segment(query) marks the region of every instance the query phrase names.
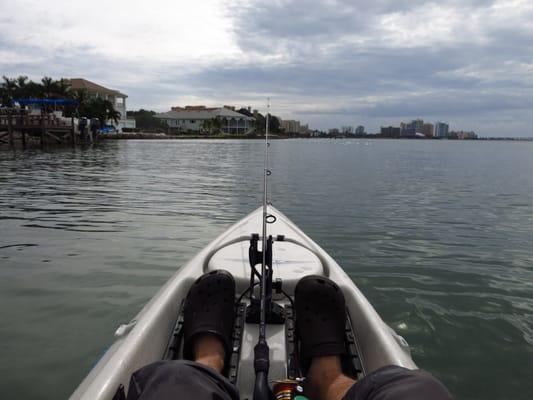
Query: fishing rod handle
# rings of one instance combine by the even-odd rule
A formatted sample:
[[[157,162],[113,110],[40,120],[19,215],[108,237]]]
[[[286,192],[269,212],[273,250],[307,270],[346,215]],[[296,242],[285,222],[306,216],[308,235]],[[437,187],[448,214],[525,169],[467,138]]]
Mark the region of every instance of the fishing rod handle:
[[[254,359],[255,381],[253,397],[253,400],[270,400],[272,397],[270,388],[268,382],[269,360],[269,347],[265,340],[260,340],[254,348]]]
[[[268,384],[268,374],[265,372],[256,373],[255,386],[254,384],[253,400],[271,400],[272,396],[270,388]]]

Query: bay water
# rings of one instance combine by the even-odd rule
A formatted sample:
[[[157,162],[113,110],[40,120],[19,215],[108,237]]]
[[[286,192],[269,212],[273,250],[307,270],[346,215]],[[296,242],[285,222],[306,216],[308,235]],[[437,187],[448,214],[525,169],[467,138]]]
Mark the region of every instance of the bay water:
[[[441,379],[457,399],[533,399],[533,142],[515,142],[395,140],[312,140],[271,141],[271,202],[335,258],[365,294],[385,321],[409,341],[415,362]],[[253,140],[108,141],[89,148],[0,153],[0,392],[5,399],[66,399],[113,340],[113,333],[120,323],[129,321],[182,264],[231,224],[261,205],[262,195],[263,142]]]

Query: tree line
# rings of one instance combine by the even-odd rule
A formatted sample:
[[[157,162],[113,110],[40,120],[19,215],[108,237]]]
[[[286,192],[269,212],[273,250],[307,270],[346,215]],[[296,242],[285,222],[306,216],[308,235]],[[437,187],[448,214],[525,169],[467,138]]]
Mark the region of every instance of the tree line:
[[[266,128],[266,117],[260,113],[256,113],[255,115],[246,108],[241,108],[235,112],[237,112],[244,115],[255,118],[255,129],[261,132],[264,132]],[[273,115],[269,114],[269,131],[273,133],[279,133],[281,128],[280,125],[280,119]]]
[[[121,116],[111,101],[90,95],[86,90],[73,90],[68,79],[63,78],[56,80],[46,76],[36,82],[22,75],[15,78],[3,76],[0,82],[0,107],[14,107],[17,99],[60,99],[73,100],[77,102],[77,106],[60,106],[66,117],[73,116],[77,117],[98,118],[103,122],[111,120],[117,123]],[[141,129],[163,129],[167,126],[160,120],[155,117],[156,112],[142,109],[128,112],[128,116],[135,118],[137,127]],[[254,114],[244,107],[236,111],[241,114],[255,118],[255,127],[258,132],[264,132],[266,124],[266,117],[259,113]],[[203,128],[212,133],[220,132],[222,127],[220,119],[205,121]],[[269,121],[269,128],[272,133],[280,133],[280,119],[270,114]],[[51,106],[43,106],[46,111]]]
[[[0,85],[0,106],[5,107],[14,107],[17,99],[24,99],[73,100],[77,102],[77,106],[61,106],[66,116],[71,116],[93,118],[99,118],[104,123],[112,119],[116,124],[122,115],[114,108],[114,104],[111,101],[98,97],[91,96],[85,89],[77,90],[72,90],[69,80],[62,78],[56,81],[50,77],[43,77],[39,83],[29,79],[27,76],[19,76],[16,78],[10,78],[3,76]],[[44,106],[45,110],[49,111],[49,106]]]

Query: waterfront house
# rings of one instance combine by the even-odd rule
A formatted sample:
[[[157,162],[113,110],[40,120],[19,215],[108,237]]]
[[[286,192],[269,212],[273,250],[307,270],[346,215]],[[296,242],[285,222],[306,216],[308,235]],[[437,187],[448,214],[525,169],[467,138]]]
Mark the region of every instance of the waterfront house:
[[[135,119],[128,119],[126,112],[126,100],[128,96],[117,90],[111,89],[82,78],[74,78],[69,80],[71,90],[85,90],[90,97],[98,97],[110,101],[113,105],[116,111],[120,112],[121,117],[116,127],[119,131],[123,128],[135,128]]]
[[[161,120],[170,128],[182,132],[209,132],[215,129],[220,129],[223,133],[236,134],[245,134],[253,132],[255,118],[244,115],[237,112],[227,106],[216,108],[210,108],[203,106],[187,106],[185,107],[173,107],[170,111],[162,113],[156,114],[155,117]]]

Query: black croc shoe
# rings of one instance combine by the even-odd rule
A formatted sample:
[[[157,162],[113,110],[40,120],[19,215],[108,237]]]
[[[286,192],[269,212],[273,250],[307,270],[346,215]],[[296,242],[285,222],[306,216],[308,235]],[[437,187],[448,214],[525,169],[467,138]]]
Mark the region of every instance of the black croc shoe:
[[[235,282],[233,277],[229,272],[221,270],[216,270],[203,275],[197,279],[190,289],[185,302],[184,315],[184,341],[183,354],[185,359],[193,360],[193,339],[200,334],[210,333],[219,337],[225,348],[226,358],[230,356],[232,352],[232,333],[235,315]]]
[[[316,275],[303,277],[296,286],[295,295],[296,329],[300,339],[300,359],[304,368],[308,367],[311,358],[321,356],[342,355],[346,354],[345,335],[346,314],[344,297],[338,285],[328,278]]]

